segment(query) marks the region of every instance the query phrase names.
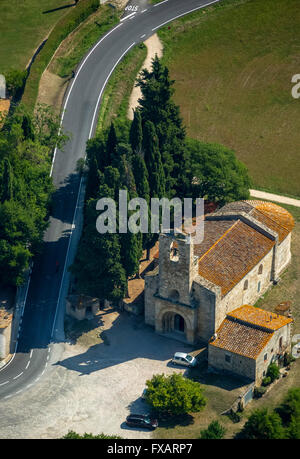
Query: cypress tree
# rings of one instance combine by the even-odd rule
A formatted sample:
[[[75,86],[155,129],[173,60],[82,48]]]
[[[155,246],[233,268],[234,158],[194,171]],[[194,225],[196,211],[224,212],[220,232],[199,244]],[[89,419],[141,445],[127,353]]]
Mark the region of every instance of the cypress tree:
[[[162,165],[161,156],[159,149],[158,136],[157,138],[155,127],[153,123],[148,120],[145,124],[143,132],[143,146],[145,157],[145,161],[147,168],[149,176],[149,180],[150,194],[151,197],[158,197],[160,198],[165,196],[165,176],[164,169]]]
[[[133,152],[140,152],[142,147],[142,140],[143,136],[142,131],[142,120],[141,115],[139,110],[135,110],[134,112],[134,116],[133,120],[131,124],[129,135],[129,139]]]
[[[4,167],[2,181],[2,192],[1,201],[2,203],[7,200],[11,200],[13,197],[13,173],[11,165],[9,160],[6,158],[4,161]]]
[[[27,139],[29,139],[33,141],[35,140],[34,130],[32,120],[30,116],[31,115],[25,114],[23,116],[22,124],[21,126],[24,134],[24,138]]]
[[[180,116],[179,107],[175,105],[172,99],[174,92],[173,86],[174,81],[170,79],[168,68],[163,66],[157,55],[152,62],[152,67],[151,71],[144,69],[138,81],[143,96],[139,101],[141,107],[140,111],[143,125],[150,120],[155,126],[159,142],[159,147],[164,168],[165,176],[165,185],[166,195],[170,197],[175,194],[181,196],[186,195],[188,187],[188,182],[186,178],[187,156],[187,151],[185,145],[185,129]]]
[[[149,205],[150,199],[150,191],[148,178],[149,176],[146,165],[144,159],[141,154],[138,153],[133,156],[132,161],[132,168],[136,186],[136,190],[138,197],[144,198]]]
[[[115,127],[113,121],[110,126],[106,144],[106,151],[107,161],[108,165],[111,165],[115,154],[116,148],[118,142]]]

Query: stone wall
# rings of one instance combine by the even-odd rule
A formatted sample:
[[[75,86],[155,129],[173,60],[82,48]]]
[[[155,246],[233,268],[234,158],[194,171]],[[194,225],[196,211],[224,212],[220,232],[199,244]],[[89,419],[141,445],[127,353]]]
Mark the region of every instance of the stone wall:
[[[145,316],[145,323],[149,325],[155,326],[155,300],[154,295],[158,289],[158,276],[159,268],[157,268],[151,272],[146,274],[145,279],[145,292],[144,296]]]
[[[256,365],[256,383],[260,384],[267,371],[268,366],[272,363],[277,361],[277,355],[280,351],[280,338],[282,338],[282,349],[290,351],[291,341],[291,323],[285,326],[274,332],[272,337],[267,344],[264,349],[257,358]]]
[[[232,353],[220,348],[210,345],[208,345],[208,367],[216,369],[219,371],[223,371],[226,373],[233,373],[244,378],[254,381],[256,374],[256,364],[255,360],[247,357]],[[226,360],[225,356],[229,356],[230,361]]]
[[[282,271],[286,268],[289,263],[291,259],[291,233],[277,246],[276,255],[275,267],[276,277],[278,277]]]
[[[11,334],[11,327],[12,323],[10,323],[4,328],[0,328],[0,359],[4,359],[5,358],[10,354]]]
[[[212,286],[205,286],[204,278],[200,280],[194,282],[192,290],[195,302],[197,305],[197,328],[196,333],[198,339],[207,342],[215,332],[215,326],[216,306],[218,299],[220,295],[220,289],[216,289]]]

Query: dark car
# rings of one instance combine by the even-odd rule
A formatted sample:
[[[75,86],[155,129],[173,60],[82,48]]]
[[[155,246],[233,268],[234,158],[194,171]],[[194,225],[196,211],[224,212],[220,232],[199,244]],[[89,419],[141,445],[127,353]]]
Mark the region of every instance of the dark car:
[[[126,424],[129,426],[134,427],[138,427],[147,428],[153,430],[157,428],[158,427],[158,423],[156,419],[150,418],[150,415],[132,414],[126,417]]]

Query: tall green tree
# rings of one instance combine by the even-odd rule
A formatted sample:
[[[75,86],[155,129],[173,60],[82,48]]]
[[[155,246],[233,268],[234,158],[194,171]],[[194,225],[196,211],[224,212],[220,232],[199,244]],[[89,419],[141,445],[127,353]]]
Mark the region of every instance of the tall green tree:
[[[10,162],[6,157],[4,160],[3,174],[2,177],[2,186],[1,201],[2,203],[13,198],[13,173],[12,168]]]
[[[166,66],[163,65],[157,56],[152,61],[152,67],[150,71],[144,68],[138,81],[142,93],[142,97],[139,101],[141,114],[143,125],[149,120],[153,123],[157,132],[159,147],[161,154],[165,175],[165,190],[168,196],[176,195],[181,196],[186,195],[188,182],[185,176],[187,161],[185,145],[185,137],[186,135],[179,109],[175,104],[172,98],[174,91],[173,85],[174,81],[170,79],[169,72]]]
[[[114,156],[116,152],[116,149],[118,141],[115,126],[113,122],[112,122],[108,133],[106,145],[106,153],[107,161],[108,165],[112,165]]]
[[[198,412],[203,410],[206,404],[206,400],[203,394],[203,389],[199,383],[186,378],[181,374],[173,373],[172,375],[166,376],[164,374],[158,375],[154,375],[152,379],[146,382],[147,388],[146,397],[146,401],[159,415],[181,415],[189,413]]]
[[[223,205],[227,202],[239,200],[244,200],[249,198],[249,190],[251,183],[246,166],[236,158],[235,153],[231,150],[219,144],[212,144],[200,142],[193,139],[188,139],[187,144],[190,156],[190,164],[191,175],[190,179],[193,184],[192,190],[195,197],[202,197]]]
[[[239,438],[250,439],[281,439],[285,438],[285,433],[282,424],[280,416],[274,412],[270,412],[266,409],[258,409],[253,412],[246,423],[245,423],[244,427],[238,436]]]
[[[78,280],[77,284],[79,290],[83,293],[95,296],[102,299],[107,299],[117,303],[126,295],[127,289],[127,282],[126,273],[121,262],[121,249],[118,234],[114,233],[99,234],[96,228],[96,222],[98,215],[96,208],[97,199],[90,199],[86,205],[86,219],[83,233],[79,245],[75,260],[71,270]],[[103,186],[102,189],[104,196],[109,196],[107,187]],[[111,195],[114,195],[112,190]]]
[[[165,197],[165,176],[164,169],[162,164],[161,155],[159,149],[159,144],[157,135],[155,127],[153,123],[149,121],[147,121],[144,126],[143,135],[143,146],[145,162],[148,171],[150,192],[150,197],[159,197],[157,198]]]
[[[207,428],[207,429],[201,431],[201,434],[200,439],[222,439],[224,436],[226,431],[224,427],[216,420],[211,422]]]
[[[143,135],[142,130],[142,120],[141,115],[139,110],[135,110],[134,113],[134,117],[130,127],[129,138],[130,143],[133,151],[134,152],[136,153],[141,152],[142,146]]]

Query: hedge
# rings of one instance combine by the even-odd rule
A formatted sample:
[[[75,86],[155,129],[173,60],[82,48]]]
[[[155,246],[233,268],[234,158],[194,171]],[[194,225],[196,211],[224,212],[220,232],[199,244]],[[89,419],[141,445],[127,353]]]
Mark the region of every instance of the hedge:
[[[81,0],[68,13],[59,20],[51,32],[44,46],[32,64],[28,75],[22,100],[29,110],[33,110],[37,98],[40,78],[50,61],[54,53],[62,41],[82,22],[89,16],[99,8],[99,0]]]

